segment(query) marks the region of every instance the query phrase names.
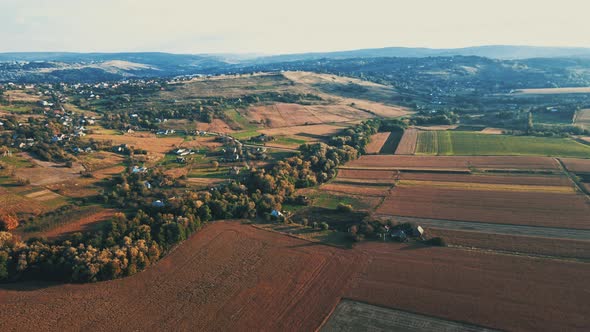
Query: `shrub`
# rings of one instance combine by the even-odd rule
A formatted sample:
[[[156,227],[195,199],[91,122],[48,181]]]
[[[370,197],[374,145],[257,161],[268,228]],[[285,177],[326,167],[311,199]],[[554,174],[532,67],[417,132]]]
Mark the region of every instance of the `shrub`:
[[[445,247],[446,245],[446,243],[443,238],[439,237],[436,237],[429,239],[423,243],[434,246],[438,246]]]
[[[321,222],[323,223],[320,223],[320,229],[324,230],[328,230],[329,229],[329,225],[325,222]]]
[[[353,212],[353,208],[352,205],[348,204],[340,203],[337,206],[337,211],[342,212],[346,212],[348,213]]]
[[[30,184],[30,180],[27,178],[23,178],[19,177],[18,179],[17,177],[17,184],[23,186],[28,185]]]

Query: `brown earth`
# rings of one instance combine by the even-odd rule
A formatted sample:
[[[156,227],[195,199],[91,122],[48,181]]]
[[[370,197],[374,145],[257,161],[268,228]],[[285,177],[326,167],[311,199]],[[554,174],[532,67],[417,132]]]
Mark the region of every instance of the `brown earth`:
[[[35,290],[33,285],[9,285],[7,289],[0,289],[0,331],[31,330],[77,331],[90,329],[96,331],[131,330],[214,330],[218,331],[241,330],[309,331],[317,328],[336,305],[349,284],[356,269],[361,253],[320,245],[230,222],[219,222],[205,228],[156,265],[141,273],[125,279],[86,285],[58,285]]]
[[[80,177],[80,171],[85,170],[82,166],[75,162],[73,167],[66,167],[62,164],[51,162],[42,161],[32,157],[32,156],[27,153],[22,153],[22,156],[35,165],[35,167],[25,167],[16,169],[16,176],[22,178],[28,179],[32,185],[46,185],[61,182],[68,179],[75,179]]]
[[[12,102],[23,102],[36,103],[46,98],[35,94],[30,94],[25,90],[9,90],[4,92],[4,93],[6,99],[11,101]]]
[[[437,181],[446,182],[461,182],[476,183],[499,184],[528,185],[551,186],[557,186],[572,187],[572,182],[566,176],[560,175],[548,175],[544,176],[521,174],[516,175],[500,174],[496,175],[462,174],[434,173],[401,172],[399,176],[400,180]]]
[[[410,129],[405,130],[403,135],[401,139],[395,152],[396,155],[413,155],[416,150],[416,146],[419,130],[412,128],[408,128]]]
[[[337,134],[346,128],[342,126],[333,125],[329,124],[317,124],[313,125],[293,126],[281,128],[263,129],[258,132],[268,135],[272,136],[283,135],[295,135],[299,138],[306,138],[309,140],[316,140],[325,136],[333,136]]]
[[[351,299],[392,308],[505,330],[520,331],[545,331],[586,330],[590,324],[590,318],[587,314],[590,310],[590,290],[585,286],[590,274],[590,264],[477,252],[458,249],[397,245],[389,243],[365,242],[354,248],[368,254],[368,267],[357,277],[355,285],[344,296]]]
[[[570,172],[579,173],[590,173],[590,159],[586,159],[566,158],[560,158],[560,160],[564,163],[566,167]]]
[[[93,139],[103,141],[112,141],[113,145],[126,144],[135,148],[145,149],[149,152],[163,154],[167,153],[183,142],[183,138],[179,137],[156,137],[156,135],[148,133],[136,133],[132,134],[119,135],[103,134],[90,134],[84,137],[87,139]]]
[[[447,245],[452,245],[464,247],[470,247],[491,250],[507,251],[519,253],[560,257],[583,259],[587,260],[590,259],[590,241],[582,241],[567,239],[552,239],[539,237],[490,234],[481,232],[463,231],[431,228],[426,229],[427,237],[442,237]]]
[[[346,105],[305,105],[282,103],[277,103],[269,105],[254,106],[239,112],[251,122],[259,123],[271,128],[275,128],[306,125],[313,124],[338,123],[349,122],[374,117],[370,114]]]
[[[232,222],[218,222],[203,229],[156,265],[141,273],[125,279],[86,285],[45,285],[30,283],[3,286],[0,290],[0,331],[37,330],[67,331],[78,330],[112,331],[117,330],[255,330],[308,331],[317,329],[343,297],[392,308],[507,330],[585,330],[590,323],[587,313],[590,309],[586,281],[590,279],[590,264],[494,254],[454,249],[371,242],[362,243],[351,250],[326,246]]]
[[[77,232],[89,231],[95,228],[96,225],[109,219],[114,215],[116,211],[112,209],[105,209],[101,207],[93,207],[93,209],[67,216],[68,219],[75,219],[70,222],[49,230],[41,232],[28,233],[20,232],[19,234],[22,239],[25,240],[32,237],[45,237],[49,239],[56,239]]]
[[[489,134],[498,135],[503,134],[503,132],[504,130],[500,128],[487,127],[482,130],[479,132],[485,134]]]
[[[590,229],[590,205],[584,195],[579,194],[481,190],[468,190],[423,186],[397,186],[386,199],[376,213],[383,214],[438,219],[473,221],[492,223],[539,226]]]
[[[378,154],[389,137],[391,133],[389,132],[382,132],[384,133],[379,133],[372,135],[370,139],[370,143],[366,146],[365,150],[367,154]]]
[[[345,169],[339,169],[337,179],[394,179],[400,173],[396,171],[380,170]]]
[[[503,170],[550,170],[559,171],[558,163],[552,158],[546,157],[525,157],[503,156],[414,156],[392,155],[364,155],[358,159],[347,164],[345,168],[364,168],[409,169],[430,170],[449,170],[466,171],[471,167],[484,170],[498,169]]]
[[[381,185],[377,186],[372,186],[360,184],[353,184],[331,183],[321,185],[320,189],[323,191],[327,191],[334,192],[342,194],[347,194],[369,196],[376,196],[381,197],[385,196],[389,193],[390,187]]]

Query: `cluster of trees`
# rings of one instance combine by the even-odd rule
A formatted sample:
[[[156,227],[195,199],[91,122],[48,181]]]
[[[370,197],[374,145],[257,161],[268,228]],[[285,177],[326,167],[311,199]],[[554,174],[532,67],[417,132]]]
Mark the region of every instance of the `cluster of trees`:
[[[140,95],[134,95],[134,98],[119,95],[115,95],[93,102],[93,106],[104,112],[103,123],[105,127],[120,130],[135,127],[145,129],[158,129],[163,119],[184,119],[209,123],[215,118],[221,118],[231,122],[224,112],[226,109],[245,108],[257,103],[266,102],[283,102],[288,103],[311,104],[322,100],[319,96],[311,94],[297,94],[285,92],[281,93],[273,91],[246,95],[238,97],[200,97],[189,102],[163,101],[156,103],[146,100]]]
[[[336,175],[336,166],[358,157],[358,149],[349,145],[335,146],[320,143],[301,146],[299,155],[280,162],[268,169],[255,169],[243,175],[239,180],[213,188],[208,191],[194,192],[181,189],[181,180],[174,180],[156,169],[142,174],[129,172],[114,180],[111,191],[102,195],[104,200],[118,207],[138,212],[129,215],[117,214],[105,228],[95,232],[82,234],[78,233],[65,240],[51,242],[41,239],[31,239],[25,243],[10,239],[0,242],[0,280],[46,279],[73,282],[90,282],[111,279],[131,275],[147,267],[178,243],[200,228],[202,224],[212,220],[232,218],[252,218],[265,215],[274,210],[280,210],[285,200],[296,201],[295,188],[312,186],[326,181]],[[380,121],[367,121],[353,128],[350,143],[363,150],[369,136],[378,130]],[[163,206],[151,204],[157,199],[163,202]],[[0,238],[6,238],[8,233],[0,233]]]
[[[421,112],[414,116],[410,120],[411,124],[416,125],[449,125],[457,123],[459,120],[459,115],[458,115],[451,111],[434,111],[434,113],[425,112]]]

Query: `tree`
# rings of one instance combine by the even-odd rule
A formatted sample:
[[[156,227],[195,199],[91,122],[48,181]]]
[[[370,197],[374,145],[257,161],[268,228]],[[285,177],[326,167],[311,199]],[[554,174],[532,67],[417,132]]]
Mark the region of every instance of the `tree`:
[[[531,111],[529,111],[528,114],[527,131],[527,133],[529,133],[534,129],[533,116]]]
[[[8,277],[8,266],[7,268],[8,260],[8,253],[4,251],[0,251],[0,281],[6,280]]]

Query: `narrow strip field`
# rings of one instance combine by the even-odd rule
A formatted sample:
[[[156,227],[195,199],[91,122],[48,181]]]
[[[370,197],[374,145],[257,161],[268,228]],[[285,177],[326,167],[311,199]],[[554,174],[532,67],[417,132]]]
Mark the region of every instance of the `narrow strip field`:
[[[383,133],[378,133],[371,136],[370,141],[370,143],[366,146],[365,150],[367,154],[378,154],[387,140],[391,133],[389,132],[381,132]]]
[[[396,155],[411,155],[415,154],[419,130],[412,128],[410,128],[405,130],[401,140],[395,152]]]
[[[507,155],[530,155],[568,157],[586,158],[590,157],[590,146],[585,145],[568,138],[554,138],[523,136],[495,135],[483,134],[474,132],[452,131],[435,131],[429,132],[425,131],[419,133],[416,151],[417,154],[436,155],[492,155],[496,156]]]
[[[477,222],[437,219],[381,215],[385,219],[391,219],[400,223],[414,223],[431,228],[450,230],[466,231],[484,233],[489,234],[493,236],[494,234],[521,236],[528,236],[540,238],[557,239],[567,239],[585,241],[590,241],[590,230],[572,229],[557,227],[543,227],[519,225],[504,224]]]
[[[574,123],[575,124],[583,127],[587,129],[590,128],[590,109],[585,109],[577,112],[575,116]]]
[[[356,160],[348,163],[341,169],[392,170],[440,170],[461,171],[466,172],[473,168],[484,170],[502,170],[507,171],[511,170],[532,171],[551,171],[560,172],[559,165],[554,159],[545,157],[518,157],[500,156],[496,157],[484,156],[473,156],[469,157],[463,156],[412,156],[390,155],[365,155]]]
[[[492,223],[551,227],[559,227],[583,229],[590,229],[590,205],[585,195],[556,193],[483,190],[469,190],[429,186],[397,186],[386,199],[376,212],[380,214],[406,216],[424,218],[473,221]]]
[[[495,331],[485,328],[441,319],[372,305],[366,303],[343,299],[338,305],[328,321],[321,329],[322,332],[359,331],[403,331],[426,332],[436,331],[443,332],[476,332]]]
[[[429,227],[427,231],[429,237],[442,237],[447,245],[475,248],[489,250],[494,250],[527,254],[590,260],[590,235],[587,241],[549,238],[544,237],[524,236],[517,236],[510,234],[499,235],[492,233],[485,233],[474,231],[465,231],[433,228]]]

